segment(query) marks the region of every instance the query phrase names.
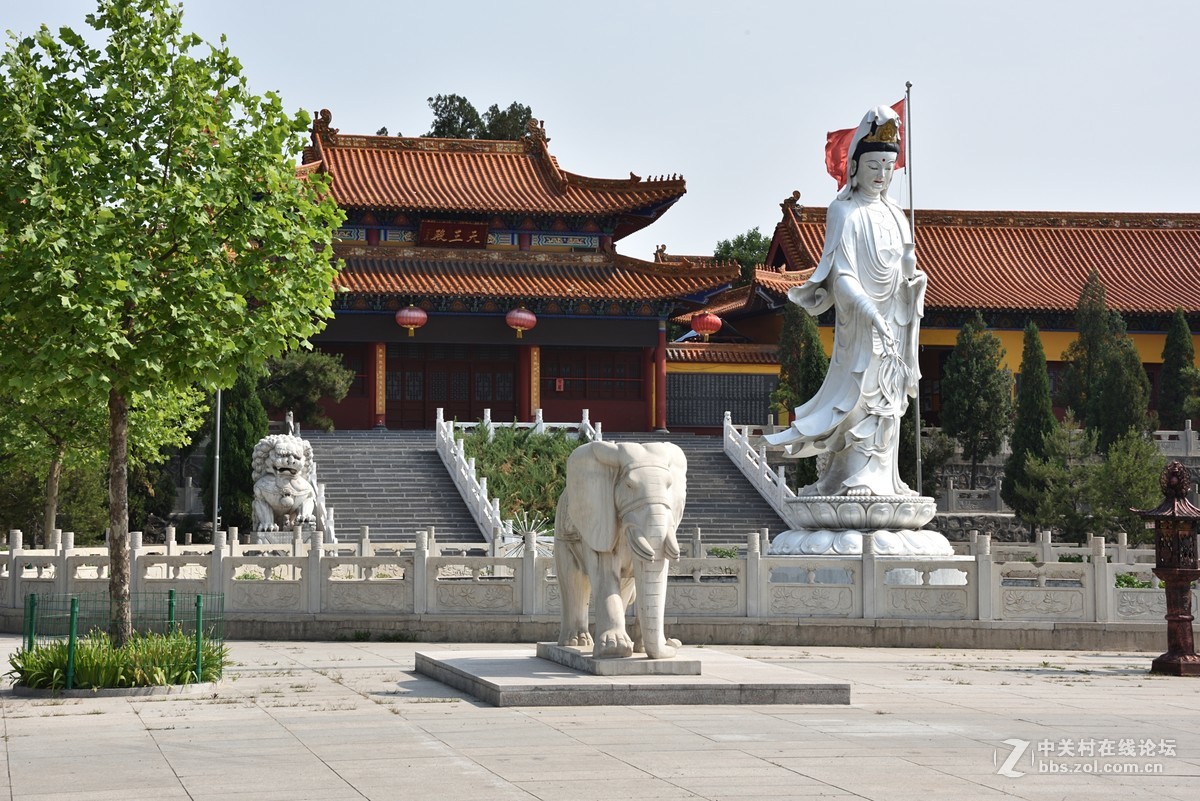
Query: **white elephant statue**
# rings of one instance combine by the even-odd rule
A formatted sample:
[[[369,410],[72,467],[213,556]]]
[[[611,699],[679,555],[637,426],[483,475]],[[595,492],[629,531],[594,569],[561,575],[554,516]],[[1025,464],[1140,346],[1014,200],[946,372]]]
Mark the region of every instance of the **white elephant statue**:
[[[686,457],[679,447],[670,443],[612,443],[600,441],[578,447],[566,461],[566,487],[559,499],[555,522],[555,559],[561,598],[560,645],[593,646],[593,657],[629,657],[636,650],[625,626],[625,611],[634,598],[644,649],[649,658],[673,658],[680,643],[664,636],[664,616],[669,561],[680,557],[676,533],[686,502]],[[594,641],[589,629],[589,601],[596,606],[596,635]]]

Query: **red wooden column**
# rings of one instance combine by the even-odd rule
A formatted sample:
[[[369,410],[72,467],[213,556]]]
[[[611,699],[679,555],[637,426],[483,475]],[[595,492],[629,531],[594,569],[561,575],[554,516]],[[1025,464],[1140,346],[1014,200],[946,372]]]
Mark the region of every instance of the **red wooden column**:
[[[667,345],[666,334],[666,320],[660,320],[658,324],[658,340],[655,357],[655,375],[654,390],[655,412],[655,430],[660,431],[666,431],[666,349]]]
[[[538,346],[534,345],[518,347],[518,356],[516,394],[517,414],[522,422],[532,422],[534,415],[534,411],[540,404],[539,382],[540,378],[540,351]]]
[[[655,427],[655,380],[656,348],[646,347],[643,353],[643,373],[642,378],[645,391],[645,430],[652,431]]]
[[[377,430],[386,430],[386,342],[377,342],[372,344],[372,354],[371,363],[373,394],[373,428]]]

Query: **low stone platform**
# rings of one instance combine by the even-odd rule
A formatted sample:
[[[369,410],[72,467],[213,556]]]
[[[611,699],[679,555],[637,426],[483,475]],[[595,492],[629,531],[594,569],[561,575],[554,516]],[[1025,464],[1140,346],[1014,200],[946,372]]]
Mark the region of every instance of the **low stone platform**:
[[[535,656],[593,675],[606,676],[661,675],[702,675],[701,660],[692,658],[650,659],[644,653],[628,658],[596,658],[591,655],[592,649],[572,646],[563,646],[550,642],[538,642]]]
[[[783,667],[703,648],[683,648],[679,653],[684,661],[699,661],[702,675],[635,675],[613,676],[593,675],[538,657],[531,647],[490,651],[418,651],[415,655],[416,671],[496,707],[523,706],[729,705],[812,704],[850,704],[850,684]]]

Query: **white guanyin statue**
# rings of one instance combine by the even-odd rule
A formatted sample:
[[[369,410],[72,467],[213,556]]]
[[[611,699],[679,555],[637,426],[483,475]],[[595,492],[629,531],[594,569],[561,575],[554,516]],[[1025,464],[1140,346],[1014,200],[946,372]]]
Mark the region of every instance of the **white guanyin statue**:
[[[810,400],[796,408],[790,429],[766,438],[774,445],[785,445],[790,456],[803,457],[829,454],[819,481],[800,490],[801,495],[830,496],[908,496],[918,494],[900,480],[897,466],[900,420],[917,391],[919,374],[917,362],[919,321],[922,316],[927,276],[917,268],[912,233],[902,209],[887,196],[900,147],[898,114],[884,105],[867,112],[851,140],[847,162],[848,180],[829,208],[823,255],[809,281],[789,291],[789,299],[815,317],[833,307],[836,315],[833,351],[824,383]]]
[[[809,281],[788,291],[789,299],[815,317],[833,307],[836,316],[832,357],[823,383],[814,396],[796,409],[789,429],[765,438],[795,457],[821,456],[820,478],[789,501],[787,519],[795,528],[777,535],[769,550],[773,555],[860,555],[869,536],[873,550],[882,555],[947,556],[954,552],[942,534],[924,528],[936,514],[935,499],[922,496],[900,480],[898,471],[901,419],[918,390],[918,339],[927,279],[917,267],[913,234],[903,211],[887,194],[900,150],[899,117],[890,107],[878,106],[867,113],[852,137],[847,162],[847,182],[828,209],[823,255]]]

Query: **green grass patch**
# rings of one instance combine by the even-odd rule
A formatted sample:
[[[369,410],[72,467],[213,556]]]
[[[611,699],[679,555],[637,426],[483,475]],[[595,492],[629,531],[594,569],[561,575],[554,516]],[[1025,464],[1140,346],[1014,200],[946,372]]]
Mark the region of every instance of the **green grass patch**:
[[[201,641],[201,672],[196,673],[196,642],[194,637],[183,633],[162,634],[136,633],[120,648],[115,648],[108,633],[96,630],[77,640],[74,664],[74,689],[105,689],[179,685],[218,680],[230,662],[226,646],[206,638]],[[9,674],[15,685],[36,689],[62,690],[67,688],[68,641],[64,639],[37,645],[31,650],[20,650],[9,656],[10,668]]]
[[[463,439],[466,456],[475,458],[477,475],[488,478],[489,495],[499,499],[502,515],[510,519],[520,514],[553,522],[558,498],[565,485],[565,467],[567,458],[574,449],[584,443],[559,430],[538,434],[529,429],[495,427],[491,441],[483,426],[477,426]]]

